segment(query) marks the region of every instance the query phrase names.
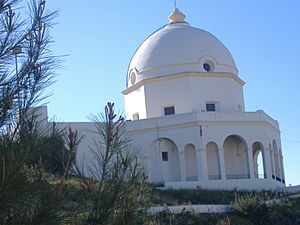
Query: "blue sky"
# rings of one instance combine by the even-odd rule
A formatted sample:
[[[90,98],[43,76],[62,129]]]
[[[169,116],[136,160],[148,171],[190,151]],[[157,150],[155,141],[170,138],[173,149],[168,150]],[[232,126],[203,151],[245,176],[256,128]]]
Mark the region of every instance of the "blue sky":
[[[300,73],[298,67],[300,63],[300,0],[279,1],[269,0],[257,0],[247,1],[225,0],[208,1],[192,0],[177,0],[177,7],[186,14],[188,22],[193,26],[209,31],[221,40],[227,47],[232,54],[239,70],[239,75],[246,83],[244,87],[245,102],[247,111],[254,111],[262,109],[280,123],[286,178],[287,184],[300,184],[300,134],[298,130],[300,126]],[[168,22],[167,17],[174,8],[173,0],[163,1],[154,0],[102,1],[91,0],[83,1],[63,0],[65,1],[48,1],[48,8],[60,10],[60,15],[57,19],[57,24],[52,31],[55,42],[52,47],[56,55],[68,55],[62,65],[63,69],[58,70],[57,82],[47,90],[53,95],[48,99],[48,109],[49,115],[59,121],[88,121],[88,116],[102,111],[105,104],[109,101],[115,102],[117,111],[124,112],[124,104],[121,92],[125,87],[125,79],[129,62],[136,49],[147,36]]]

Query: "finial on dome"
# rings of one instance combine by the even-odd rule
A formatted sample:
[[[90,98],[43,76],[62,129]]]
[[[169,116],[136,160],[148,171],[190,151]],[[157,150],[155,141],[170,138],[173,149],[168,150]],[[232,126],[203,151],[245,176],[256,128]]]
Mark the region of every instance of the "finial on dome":
[[[168,18],[169,18],[169,24],[178,23],[186,23],[185,18],[187,17],[177,8],[175,8],[173,12],[170,14]]]

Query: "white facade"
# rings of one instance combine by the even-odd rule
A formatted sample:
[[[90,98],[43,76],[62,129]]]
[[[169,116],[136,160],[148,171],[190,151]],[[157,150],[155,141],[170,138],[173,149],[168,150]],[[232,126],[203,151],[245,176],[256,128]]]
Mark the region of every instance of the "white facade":
[[[213,35],[205,31],[191,26],[185,21],[185,16],[177,9],[169,16],[170,22],[147,38],[136,51],[129,65],[126,89],[122,92],[125,99],[125,108],[127,119],[127,130],[142,155],[142,161],[147,169],[149,181],[163,184],[167,187],[178,188],[240,189],[253,190],[274,189],[285,186],[285,180],[281,146],[279,123],[262,111],[245,112],[243,89],[244,82],[238,77],[238,70],[232,56],[226,47]],[[85,138],[79,147],[79,159],[90,155],[89,146],[93,145],[92,123],[59,123],[58,126],[70,126],[84,134]],[[259,169],[259,158],[262,162]],[[42,115],[47,116],[45,110]]]
[[[237,112],[233,113],[211,112],[199,112],[194,112],[129,122],[128,127],[130,133],[133,137],[133,142],[142,149],[144,157],[143,160],[148,170],[149,179],[156,183],[164,183],[167,187],[180,188],[193,188],[197,187],[217,189],[246,189],[251,190],[274,189],[284,186],[284,174],[282,160],[282,152],[277,143],[280,145],[280,136],[278,128],[278,123],[262,111],[254,112]],[[262,154],[263,162],[263,173],[259,174],[257,161],[259,154]],[[168,161],[162,161],[162,152],[168,152]]]
[[[133,142],[141,149],[144,163],[148,169],[149,180],[155,183],[163,183],[166,187],[181,188],[193,188],[198,187],[214,189],[246,189],[250,190],[273,189],[285,186],[279,126],[277,122],[262,111],[252,112],[245,112],[243,89],[244,82],[238,77],[238,70],[232,56],[228,50],[218,39],[208,32],[191,26],[185,21],[185,16],[176,9],[169,17],[171,22],[147,38],[136,51],[129,65],[127,80],[127,87],[123,92],[125,100],[125,108],[128,119],[128,131],[133,138]],[[258,168],[259,159],[263,160],[260,164],[262,168]]]

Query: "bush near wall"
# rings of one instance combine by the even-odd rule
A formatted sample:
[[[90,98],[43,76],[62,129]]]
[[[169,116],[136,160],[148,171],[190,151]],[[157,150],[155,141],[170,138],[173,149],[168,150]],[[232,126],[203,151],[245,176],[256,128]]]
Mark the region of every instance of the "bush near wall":
[[[189,190],[181,189],[183,190],[163,189],[152,189],[151,202],[154,205],[164,205],[162,204],[171,205],[196,204],[231,204],[234,200],[247,195],[251,194],[251,192],[231,191],[215,190],[197,189],[193,190]],[[253,194],[261,197],[262,199],[267,200],[274,198],[276,194],[272,192],[263,191],[265,192],[253,192]]]

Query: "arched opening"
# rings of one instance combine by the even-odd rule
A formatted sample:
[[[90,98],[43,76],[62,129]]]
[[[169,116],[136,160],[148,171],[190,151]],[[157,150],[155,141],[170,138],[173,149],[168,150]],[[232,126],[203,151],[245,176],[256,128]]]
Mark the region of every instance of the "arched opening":
[[[253,166],[254,170],[255,178],[259,179],[263,179],[267,177],[266,175],[265,160],[263,145],[259,142],[255,142],[252,146],[253,158]]]
[[[206,146],[206,155],[208,174],[208,179],[211,180],[221,179],[220,167],[219,158],[219,152],[217,144],[213,142],[209,142]]]
[[[249,165],[247,151],[247,146],[245,141],[239,136],[235,135],[231,135],[226,138],[223,145],[224,153],[225,168],[226,176],[227,179],[246,179],[250,178],[249,171]]]
[[[274,157],[275,171],[275,178],[277,181],[281,181],[281,177],[280,162],[280,156],[278,148],[275,140],[274,139],[272,144]]]
[[[160,138],[154,141],[153,141],[148,150],[148,155],[149,155],[148,159],[149,173],[148,175],[151,181],[155,183],[162,183],[170,181],[180,181],[180,171],[179,162],[178,149],[175,143],[171,140],[167,138]]]
[[[186,180],[189,181],[194,181],[198,180],[197,171],[196,155],[196,151],[194,145],[190,144],[189,144],[185,146],[185,153],[184,151],[185,156],[186,174]]]

